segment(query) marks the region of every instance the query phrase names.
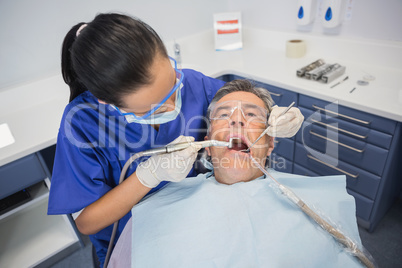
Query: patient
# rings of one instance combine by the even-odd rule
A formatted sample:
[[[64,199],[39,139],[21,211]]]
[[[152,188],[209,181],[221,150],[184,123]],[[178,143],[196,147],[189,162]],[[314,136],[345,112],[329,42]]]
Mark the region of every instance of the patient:
[[[236,138],[233,148],[219,147],[206,148],[205,166],[214,170],[193,178],[188,178],[179,183],[171,183],[138,204],[132,210],[132,218],[127,224],[113,252],[109,267],[288,267],[360,267],[360,263],[348,253],[330,236],[319,228],[298,209],[279,194],[275,187],[271,187],[271,181],[252,161],[249,154],[244,152],[266,127],[268,117],[273,103],[267,90],[255,87],[246,80],[236,80],[228,83],[218,91],[208,109],[210,124],[206,139],[227,141],[231,138]],[[346,193],[346,176],[317,177],[313,178],[282,173],[267,169],[273,177],[292,190],[307,203],[329,218],[333,225],[342,227],[342,231],[354,240],[357,244],[361,245],[356,223],[354,199]],[[250,153],[261,166],[266,166],[267,158],[274,148],[274,138],[265,136],[252,147]]]

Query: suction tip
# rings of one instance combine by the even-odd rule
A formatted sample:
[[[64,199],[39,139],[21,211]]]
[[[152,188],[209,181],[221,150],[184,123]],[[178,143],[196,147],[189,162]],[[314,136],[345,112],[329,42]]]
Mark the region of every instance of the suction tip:
[[[230,149],[233,148],[233,141],[235,140],[239,140],[241,139],[237,137],[233,137],[229,139],[229,144],[228,148]]]

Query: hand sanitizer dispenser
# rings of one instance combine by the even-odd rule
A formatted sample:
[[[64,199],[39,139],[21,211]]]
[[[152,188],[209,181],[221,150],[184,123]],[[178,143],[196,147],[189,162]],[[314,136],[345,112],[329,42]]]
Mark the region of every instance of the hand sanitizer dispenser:
[[[322,3],[322,22],[324,27],[329,28],[334,28],[340,25],[342,22],[344,18],[345,10],[345,0],[324,0]]]
[[[297,23],[300,25],[307,25],[313,22],[315,17],[315,13],[317,9],[317,0],[298,0],[297,13]]]

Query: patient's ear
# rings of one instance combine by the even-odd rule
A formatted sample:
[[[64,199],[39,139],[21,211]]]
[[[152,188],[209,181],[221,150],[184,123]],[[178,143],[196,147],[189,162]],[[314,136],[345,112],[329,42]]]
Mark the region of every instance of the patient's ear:
[[[206,153],[207,151],[208,156],[211,156],[210,149],[209,147],[205,147]],[[204,139],[205,141],[209,140],[208,136],[205,136]]]
[[[274,143],[275,145],[274,141],[275,137],[273,137],[269,136],[268,147],[267,156],[269,156],[272,152],[274,148]]]

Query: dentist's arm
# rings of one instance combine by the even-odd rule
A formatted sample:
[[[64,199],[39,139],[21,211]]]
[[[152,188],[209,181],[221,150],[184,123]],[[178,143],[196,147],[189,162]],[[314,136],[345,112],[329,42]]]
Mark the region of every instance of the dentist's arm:
[[[131,175],[120,184],[108,192],[95,202],[85,208],[75,220],[78,230],[83,234],[87,235],[96,233],[117,221],[127,214],[151,189],[155,187],[162,181],[178,182],[186,178],[192,167],[197,156],[197,152],[202,147],[193,145],[185,149],[167,154],[154,155],[147,160],[141,163],[137,168],[136,172]],[[187,137],[181,136],[169,144],[184,142],[189,142],[194,141],[194,137]]]
[[[136,205],[151,189],[141,184],[135,172],[119,185],[112,189],[99,199],[85,208],[75,220],[76,226],[81,233],[87,235],[94,234],[105,228],[120,219],[128,213],[134,205]]]

